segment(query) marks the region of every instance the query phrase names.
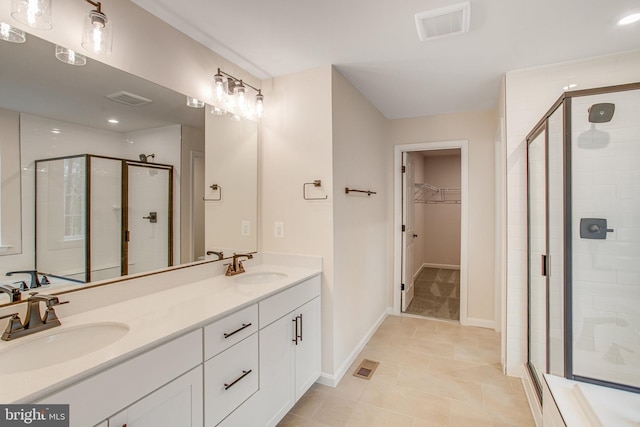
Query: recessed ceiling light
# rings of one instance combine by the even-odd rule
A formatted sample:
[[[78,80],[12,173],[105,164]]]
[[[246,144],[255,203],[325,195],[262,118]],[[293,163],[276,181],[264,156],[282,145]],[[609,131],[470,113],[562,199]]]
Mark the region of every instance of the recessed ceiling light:
[[[120,122],[116,119],[109,119],[108,122],[112,124],[117,124]]]
[[[623,26],[631,24],[640,21],[640,13],[638,12],[634,12],[623,17],[617,21],[617,25],[619,26]]]

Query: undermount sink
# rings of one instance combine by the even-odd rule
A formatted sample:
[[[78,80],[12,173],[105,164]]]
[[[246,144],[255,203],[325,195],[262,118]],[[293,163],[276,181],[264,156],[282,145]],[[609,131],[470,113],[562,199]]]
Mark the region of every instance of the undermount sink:
[[[126,324],[109,322],[107,323],[97,323],[67,328],[56,328],[41,332],[28,337],[17,338],[15,344],[5,349],[0,349],[0,375],[18,373],[53,365],[80,357],[98,350],[116,342],[128,333],[129,328]]]
[[[256,272],[254,273],[244,273],[235,278],[234,281],[239,284],[263,284],[272,282],[280,280],[288,277],[287,274],[278,272]]]

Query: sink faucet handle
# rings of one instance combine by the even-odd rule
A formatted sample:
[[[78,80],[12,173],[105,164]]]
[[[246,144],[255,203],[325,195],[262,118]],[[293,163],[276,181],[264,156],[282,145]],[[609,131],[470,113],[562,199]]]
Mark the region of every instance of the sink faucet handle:
[[[2,316],[0,316],[0,319],[11,318],[4,333],[3,332],[2,339],[7,340],[14,332],[23,330],[24,327],[17,312]]]

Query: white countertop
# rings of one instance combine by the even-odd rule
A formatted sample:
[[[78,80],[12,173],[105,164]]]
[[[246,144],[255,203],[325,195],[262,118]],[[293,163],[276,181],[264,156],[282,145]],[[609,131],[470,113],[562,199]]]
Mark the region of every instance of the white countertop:
[[[228,277],[220,275],[106,306],[67,317],[59,316],[63,325],[8,342],[0,340],[0,350],[19,345],[23,342],[45,336],[55,334],[66,328],[95,323],[113,322],[124,323],[130,327],[129,332],[115,343],[89,354],[58,364],[30,369],[24,372],[0,376],[0,403],[26,403],[34,401],[63,387],[186,333],[316,275],[320,273],[320,269],[267,264],[261,264],[247,268],[246,274],[261,272],[284,272],[288,277],[263,284],[238,285],[233,279],[243,276]],[[46,361],[46,353],[42,353],[42,360]],[[65,294],[60,299],[65,301]],[[10,363],[21,363],[17,360]]]

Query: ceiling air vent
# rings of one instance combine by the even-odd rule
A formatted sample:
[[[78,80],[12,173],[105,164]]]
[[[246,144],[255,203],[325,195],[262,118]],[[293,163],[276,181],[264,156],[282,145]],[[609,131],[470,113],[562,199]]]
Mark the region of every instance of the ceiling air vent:
[[[421,41],[431,40],[452,35],[468,32],[470,23],[470,2],[465,2],[428,11],[417,13],[415,17],[418,34]]]
[[[125,91],[120,91],[112,94],[106,95],[106,97],[116,102],[131,106],[140,106],[152,102],[151,100],[138,95],[133,94]]]

